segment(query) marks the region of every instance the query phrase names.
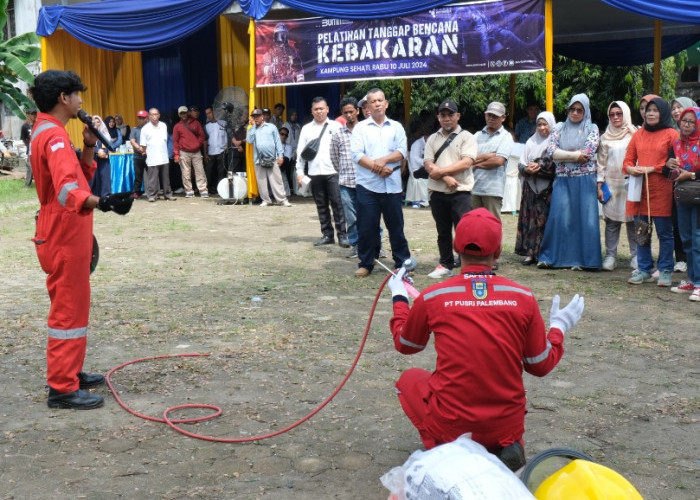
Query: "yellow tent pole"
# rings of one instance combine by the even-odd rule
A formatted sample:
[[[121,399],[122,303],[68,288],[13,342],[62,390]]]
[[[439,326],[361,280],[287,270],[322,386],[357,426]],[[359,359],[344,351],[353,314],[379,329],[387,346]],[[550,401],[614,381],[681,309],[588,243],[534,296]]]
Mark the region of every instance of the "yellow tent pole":
[[[545,75],[546,79],[545,83],[546,87],[546,111],[554,112],[553,105],[553,28],[553,21],[552,0],[545,0]]]
[[[255,22],[253,18],[250,18],[248,31],[249,39],[249,114],[256,108],[255,101],[256,64],[255,26]],[[246,142],[246,154],[247,190],[248,198],[252,199],[258,196],[257,183],[254,167],[253,149],[251,145]]]
[[[48,61],[47,50],[47,46],[46,37],[40,37],[41,59],[41,71],[45,71],[48,69],[47,66]]]
[[[661,60],[662,38],[662,22],[659,20],[654,20],[654,60],[653,73],[654,81],[653,90],[654,94],[659,95],[660,91]]]

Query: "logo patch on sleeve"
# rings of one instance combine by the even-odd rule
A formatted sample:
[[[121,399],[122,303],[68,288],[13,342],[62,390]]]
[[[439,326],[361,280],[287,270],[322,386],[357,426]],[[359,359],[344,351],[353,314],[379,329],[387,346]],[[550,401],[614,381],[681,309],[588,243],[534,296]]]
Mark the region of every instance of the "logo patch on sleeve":
[[[471,283],[472,293],[474,297],[479,300],[482,300],[486,298],[488,294],[488,284],[487,279],[483,278],[472,278]]]
[[[59,149],[65,148],[64,140],[60,137],[57,137],[49,141],[48,145],[52,152],[54,152],[58,150]]]

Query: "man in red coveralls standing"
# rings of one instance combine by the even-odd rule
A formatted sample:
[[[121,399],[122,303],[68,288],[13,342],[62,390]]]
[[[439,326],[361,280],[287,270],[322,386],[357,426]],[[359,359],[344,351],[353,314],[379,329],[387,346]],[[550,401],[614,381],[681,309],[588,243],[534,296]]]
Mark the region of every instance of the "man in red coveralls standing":
[[[501,252],[502,227],[500,221],[483,207],[463,215],[457,226],[453,247],[460,254],[462,268],[459,274],[441,283],[425,289],[410,308],[402,278],[406,268],[401,269],[388,283],[392,291],[394,316],[389,322],[396,350],[404,354],[413,354],[424,350],[433,331],[437,360],[433,374],[418,368],[406,370],[395,385],[403,410],[418,430],[422,441],[427,449],[452,441],[467,432],[514,471],[525,464],[523,441],[526,400],[522,374],[523,369],[534,376],[544,376],[556,366],[563,354],[563,335],[580,320],[585,301],[577,294],[564,309],[559,310],[559,296],[554,297],[550,317],[550,329],[547,333],[535,296],[529,289],[495,274],[491,269]]]
[[[131,209],[132,193],[109,194],[100,198],[91,194],[88,183],[94,174],[97,165],[93,160],[96,137],[86,125],[83,131],[83,159],[79,161],[65,128],[68,121],[76,117],[83,101],[78,93],[87,89],[75,72],[50,70],[37,76],[30,92],[39,112],[32,132],[31,163],[41,208],[38,216],[36,235],[33,239],[41,267],[47,274],[47,287],[51,303],[48,319],[47,380],[49,386],[48,407],[56,408],[92,409],[103,405],[103,397],[83,390],[105,383],[103,375],[83,373],[90,302],[90,268],[93,240],[93,212],[95,208],[125,214]]]

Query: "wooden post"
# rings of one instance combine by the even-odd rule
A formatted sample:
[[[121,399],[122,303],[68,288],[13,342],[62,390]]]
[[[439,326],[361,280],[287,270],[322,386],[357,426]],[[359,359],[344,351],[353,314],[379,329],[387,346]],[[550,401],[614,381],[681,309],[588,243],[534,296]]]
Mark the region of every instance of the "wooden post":
[[[659,95],[660,91],[661,65],[662,34],[662,22],[659,20],[654,20],[654,60],[653,73],[654,81],[653,90],[654,94]]]

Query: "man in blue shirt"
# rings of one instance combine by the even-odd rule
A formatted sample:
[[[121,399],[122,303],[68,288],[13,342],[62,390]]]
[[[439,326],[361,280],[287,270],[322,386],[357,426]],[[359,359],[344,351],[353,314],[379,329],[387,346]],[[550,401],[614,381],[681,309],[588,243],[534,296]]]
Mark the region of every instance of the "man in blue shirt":
[[[263,207],[271,205],[273,201],[268,190],[268,180],[274,197],[282,205],[288,208],[292,206],[287,199],[281,175],[280,167],[283,162],[283,148],[278,131],[276,126],[264,121],[262,109],[254,109],[250,116],[252,125],[248,130],[246,142],[253,145],[254,168],[260,196],[263,200],[259,206]]]
[[[355,276],[364,278],[370,274],[381,247],[381,242],[378,230],[380,218],[383,217],[389,233],[395,267],[400,268],[405,260],[410,258],[410,252],[403,228],[401,165],[406,156],[407,146],[406,134],[401,124],[386,117],[388,103],[382,90],[375,88],[368,92],[367,101],[371,116],[354,127],[350,143],[352,160],[356,165],[357,221],[358,235],[358,256],[360,260]]]

